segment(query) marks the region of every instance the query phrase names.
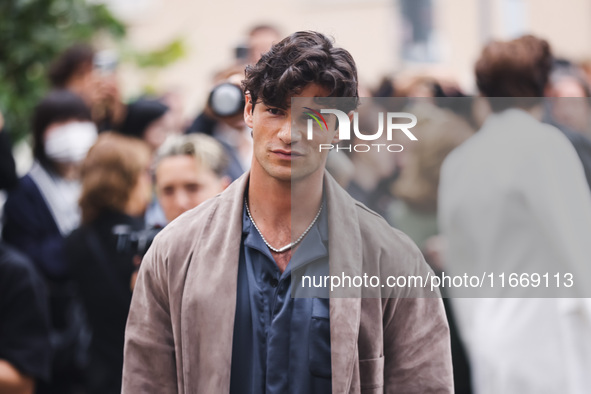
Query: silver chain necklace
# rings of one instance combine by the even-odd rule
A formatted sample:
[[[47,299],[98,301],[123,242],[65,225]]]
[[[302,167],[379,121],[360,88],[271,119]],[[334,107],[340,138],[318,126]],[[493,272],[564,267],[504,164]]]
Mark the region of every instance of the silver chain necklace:
[[[270,245],[268,241],[265,238],[253,219],[249,209],[247,198],[245,197],[244,201],[247,213],[250,220],[260,235],[263,241],[268,247],[271,250],[276,253],[283,253],[291,249],[299,243],[300,243],[305,236],[310,230],[316,222],[320,215],[322,211],[323,207],[323,202],[321,205],[314,219],[306,229],[300,236],[296,241],[277,249]]]

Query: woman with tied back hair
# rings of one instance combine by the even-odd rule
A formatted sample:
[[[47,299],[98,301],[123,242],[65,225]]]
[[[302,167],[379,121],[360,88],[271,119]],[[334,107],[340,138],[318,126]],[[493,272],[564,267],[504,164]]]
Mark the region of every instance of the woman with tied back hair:
[[[149,172],[150,150],[147,144],[138,139],[111,133],[102,133],[91,149],[82,167],[82,191],[80,202],[82,213],[82,226],[71,234],[66,241],[66,253],[82,300],[85,306],[92,334],[87,382],[88,393],[120,393],[123,361],[124,330],[131,299],[131,283],[136,270],[133,251],[121,244],[122,236],[115,234],[122,231],[127,233],[143,229],[143,216],[151,195],[151,180]]]
[[[450,291],[454,315],[471,364],[474,393],[589,393],[591,388],[591,304],[588,291],[591,272],[589,261],[589,237],[591,233],[591,198],[581,163],[568,139],[555,127],[540,122],[542,111],[542,96],[548,80],[552,56],[547,42],[532,36],[526,36],[509,42],[493,42],[485,47],[476,66],[476,78],[480,91],[491,110],[480,130],[447,157],[442,168],[439,192],[439,224],[448,244],[446,256],[446,272],[494,276],[496,282],[480,292],[461,293],[455,288]],[[536,285],[533,273],[554,275],[558,273],[565,282]],[[501,285],[499,275],[518,275],[520,283]],[[532,280],[531,287],[523,281],[524,273]],[[568,292],[557,293],[557,287]]]

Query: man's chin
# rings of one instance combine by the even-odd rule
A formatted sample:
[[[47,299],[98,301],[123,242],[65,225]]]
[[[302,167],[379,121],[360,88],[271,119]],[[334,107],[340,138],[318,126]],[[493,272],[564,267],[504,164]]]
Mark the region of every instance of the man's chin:
[[[291,182],[292,176],[292,169],[288,167],[284,167],[278,166],[279,167],[272,168],[267,171],[266,171],[268,175],[277,181],[281,182],[285,182],[287,183]]]
[[[272,175],[277,181],[294,184],[295,183],[300,182],[308,178],[309,174],[301,171],[285,170],[287,171],[276,172]]]
[[[292,184],[294,184],[308,180],[308,179],[312,178],[317,174],[319,169],[315,170],[316,171],[309,169],[311,168],[300,168],[292,167],[290,181],[291,179]],[[321,171],[323,172],[323,168]]]
[[[271,168],[267,167],[266,173],[277,181],[284,182],[294,183],[306,180],[313,174],[307,166],[303,165],[292,165],[290,166],[272,166]]]

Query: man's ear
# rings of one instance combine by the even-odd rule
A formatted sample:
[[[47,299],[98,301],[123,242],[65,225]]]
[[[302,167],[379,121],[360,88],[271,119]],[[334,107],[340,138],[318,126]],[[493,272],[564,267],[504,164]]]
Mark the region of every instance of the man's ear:
[[[253,129],[253,105],[252,100],[250,94],[246,94],[245,97],[244,118],[246,125],[252,129]]]

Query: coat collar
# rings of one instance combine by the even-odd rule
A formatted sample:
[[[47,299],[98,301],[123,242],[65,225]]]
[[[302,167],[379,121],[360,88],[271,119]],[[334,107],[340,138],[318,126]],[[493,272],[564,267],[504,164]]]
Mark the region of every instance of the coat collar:
[[[236,305],[237,277],[242,229],[243,199],[249,176],[246,172],[220,195],[202,234],[195,234],[199,239],[198,247],[194,247],[190,265],[187,270],[181,309],[181,330],[183,370],[185,392],[206,392],[210,387],[202,387],[203,380],[199,381],[196,377],[204,377],[204,366],[212,375],[208,377],[217,383],[217,392],[229,392],[233,329]],[[361,270],[361,235],[354,201],[326,171],[324,181],[328,213],[329,253],[329,268],[331,275],[358,275]],[[358,358],[357,345],[361,307],[361,297],[347,293],[348,298],[330,298],[331,359],[333,392],[349,392],[354,366]]]
[[[328,212],[329,240],[329,267],[330,275],[361,275],[362,250],[361,235],[355,202],[345,190],[341,188],[329,173],[325,172],[324,180]],[[360,289],[352,289],[356,294],[332,294],[330,301],[331,364],[332,368],[332,388],[334,393],[348,393],[350,388],[354,365],[358,358],[357,345],[361,308],[361,297]],[[351,289],[347,289],[348,293]]]

